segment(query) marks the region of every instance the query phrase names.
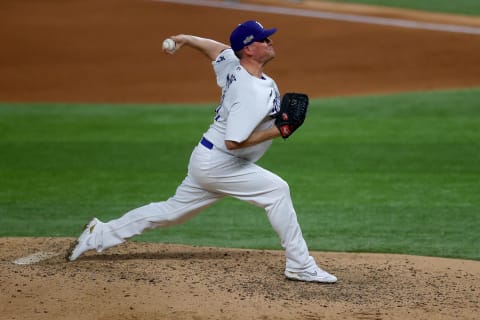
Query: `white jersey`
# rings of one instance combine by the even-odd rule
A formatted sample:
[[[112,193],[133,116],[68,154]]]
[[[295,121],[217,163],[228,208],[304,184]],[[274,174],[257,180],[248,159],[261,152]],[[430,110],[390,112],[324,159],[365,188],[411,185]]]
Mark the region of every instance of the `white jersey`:
[[[214,121],[204,135],[216,148],[244,159],[254,162],[261,158],[273,142],[269,140],[253,146],[234,150],[226,150],[225,140],[240,142],[246,140],[254,131],[270,128],[275,124],[272,116],[278,112],[280,107],[280,96],[278,88],[274,80],[264,74],[261,79],[251,75],[241,66],[239,60],[235,55],[232,49],[226,49],[212,63],[217,79],[217,83],[222,89],[222,99],[216,110]]]

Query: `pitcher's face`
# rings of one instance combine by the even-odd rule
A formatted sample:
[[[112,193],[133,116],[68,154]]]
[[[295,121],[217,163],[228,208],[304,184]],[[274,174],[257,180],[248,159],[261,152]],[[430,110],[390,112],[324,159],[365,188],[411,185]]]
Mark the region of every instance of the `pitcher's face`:
[[[265,39],[258,41],[254,42],[248,46],[252,49],[252,56],[258,61],[264,64],[271,60],[275,57],[275,52],[271,38],[265,38]]]

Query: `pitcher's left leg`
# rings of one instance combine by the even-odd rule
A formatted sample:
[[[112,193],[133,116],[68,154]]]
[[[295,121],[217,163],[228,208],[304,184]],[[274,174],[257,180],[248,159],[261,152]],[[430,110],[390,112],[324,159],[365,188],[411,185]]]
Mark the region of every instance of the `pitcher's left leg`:
[[[337,278],[318,267],[313,257],[309,255],[307,245],[303,237],[292,202],[288,184],[282,179],[266,170],[258,175],[269,180],[274,188],[264,197],[256,198],[257,203],[264,205],[270,222],[277,233],[280,237],[286,253],[286,264],[285,275],[288,279],[311,282],[330,283],[335,283]]]
[[[291,198],[288,184],[281,178],[266,170],[262,169],[259,173],[262,181],[268,181],[270,185],[268,192],[263,197],[256,197],[255,202],[259,205],[265,208],[269,220],[273,228],[279,236],[281,240],[281,245],[285,248],[286,260],[286,268],[293,270],[303,270],[312,268],[316,265],[314,260],[309,254],[308,248],[303,236]]]
[[[288,184],[281,178],[269,171],[253,163],[235,157],[234,161],[225,162],[223,166],[214,167],[211,172],[202,176],[203,181],[203,185],[222,194],[226,194],[261,207],[265,209],[269,220],[273,228],[281,239],[281,244],[285,248],[287,268],[294,270],[303,270],[315,266],[315,261],[310,257],[306,243],[303,237],[291,199]]]

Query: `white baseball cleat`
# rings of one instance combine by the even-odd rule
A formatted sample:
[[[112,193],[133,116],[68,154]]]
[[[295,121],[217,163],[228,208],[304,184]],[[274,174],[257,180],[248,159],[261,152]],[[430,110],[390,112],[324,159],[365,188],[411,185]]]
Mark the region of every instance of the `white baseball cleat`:
[[[295,272],[286,270],[285,275],[288,279],[293,280],[308,282],[331,283],[337,282],[337,277],[325,271],[318,267],[315,268],[315,269],[308,271]]]
[[[80,236],[72,245],[67,252],[66,256],[67,260],[73,261],[77,259],[81,255],[85,252],[89,250],[96,249],[94,235],[94,230],[98,223],[102,223],[97,218],[93,218],[85,227],[84,230]]]

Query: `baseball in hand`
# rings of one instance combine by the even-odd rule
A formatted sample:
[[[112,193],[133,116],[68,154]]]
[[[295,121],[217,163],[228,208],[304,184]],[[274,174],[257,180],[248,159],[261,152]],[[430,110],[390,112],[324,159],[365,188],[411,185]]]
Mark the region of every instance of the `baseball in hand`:
[[[168,38],[163,41],[163,49],[168,52],[171,53],[173,53],[175,51],[176,45],[174,40],[170,38]]]

